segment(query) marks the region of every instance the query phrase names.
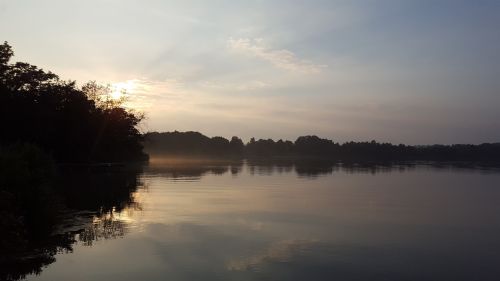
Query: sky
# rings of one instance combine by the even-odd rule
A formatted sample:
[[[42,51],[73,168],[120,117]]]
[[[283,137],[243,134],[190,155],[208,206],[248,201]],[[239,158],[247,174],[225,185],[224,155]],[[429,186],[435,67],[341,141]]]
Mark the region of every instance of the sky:
[[[244,1],[170,1],[124,0],[78,1],[0,0],[0,40],[9,42],[15,50],[14,61],[25,61],[56,73],[63,79],[75,80],[80,84],[93,80],[127,91],[128,107],[145,113],[147,118],[141,125],[141,131],[199,131],[209,136],[241,136],[245,141],[251,137],[295,140],[299,136],[313,134],[340,142],[370,140],[414,144],[499,142],[500,135],[500,1],[427,0],[303,1],[248,0]]]

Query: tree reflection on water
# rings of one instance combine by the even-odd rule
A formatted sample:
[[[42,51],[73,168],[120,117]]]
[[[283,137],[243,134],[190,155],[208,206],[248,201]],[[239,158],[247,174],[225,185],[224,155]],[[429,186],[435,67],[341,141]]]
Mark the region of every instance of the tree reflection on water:
[[[47,235],[40,230],[35,229],[29,234],[31,238],[25,250],[6,256],[0,255],[0,280],[20,280],[31,274],[40,274],[44,268],[56,261],[55,255],[59,253],[67,253],[72,252],[74,243],[81,243],[86,246],[92,246],[96,241],[121,237],[127,233],[127,222],[123,217],[127,212],[141,210],[141,205],[136,199],[135,195],[138,189],[146,188],[140,179],[142,166],[111,168],[102,169],[75,167],[61,167],[57,194],[65,206],[56,225],[49,228],[54,230],[52,235]]]

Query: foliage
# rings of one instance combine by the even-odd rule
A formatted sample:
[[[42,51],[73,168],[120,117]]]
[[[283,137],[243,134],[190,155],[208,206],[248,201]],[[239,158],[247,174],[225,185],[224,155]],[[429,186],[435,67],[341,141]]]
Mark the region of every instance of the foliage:
[[[43,149],[51,153],[58,162],[98,162],[141,161],[148,158],[142,151],[142,136],[137,127],[143,116],[132,112],[122,107],[119,100],[106,99],[100,94],[110,89],[91,82],[79,89],[74,81],[61,81],[57,75],[26,63],[9,63],[13,53],[12,48],[5,42],[0,48],[0,117],[3,122],[2,134],[0,138],[0,144],[6,145],[19,142],[25,142],[36,143]]]
[[[146,152],[153,154],[185,155],[190,156],[233,156],[240,155],[243,151],[244,146],[242,140],[237,137],[233,137],[230,141],[222,137],[216,137],[210,138],[198,132],[179,132],[176,131],[172,132],[158,133],[154,132],[145,134],[145,143],[147,148]]]
[[[252,138],[245,146],[239,137],[234,137],[229,141],[221,137],[209,138],[197,132],[176,132],[154,132],[145,134],[145,149],[153,155],[204,155],[209,156],[213,155],[238,157],[243,158],[265,157],[312,158],[345,161],[373,161],[408,160],[453,161],[500,161],[500,143],[473,145],[443,145],[411,146],[402,144],[396,145],[388,143],[380,143],[375,141],[365,142],[348,142],[341,144],[328,139],[320,138],[316,136],[300,136],[294,142],[281,140],[263,139],[256,140]]]

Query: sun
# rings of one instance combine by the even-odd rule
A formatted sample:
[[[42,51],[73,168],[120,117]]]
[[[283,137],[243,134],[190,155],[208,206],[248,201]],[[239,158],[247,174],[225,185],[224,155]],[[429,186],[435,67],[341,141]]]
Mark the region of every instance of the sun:
[[[117,100],[121,99],[124,95],[123,91],[119,90],[114,90],[110,93],[110,97],[115,100]]]
[[[119,82],[111,84],[111,88],[110,97],[115,100],[119,100],[124,98],[128,95],[134,90],[135,86],[134,80],[130,80],[123,82]]]

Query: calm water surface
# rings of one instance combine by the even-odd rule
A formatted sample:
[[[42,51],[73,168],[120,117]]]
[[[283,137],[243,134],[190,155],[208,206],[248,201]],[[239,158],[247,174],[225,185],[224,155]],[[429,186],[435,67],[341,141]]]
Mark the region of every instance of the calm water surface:
[[[139,177],[140,186],[131,193],[129,203],[93,217],[90,223],[76,233],[72,250],[61,250],[55,256],[56,261],[45,267],[39,275],[27,275],[28,280],[298,280],[500,280],[500,173],[496,170],[444,167],[434,167],[430,165],[350,167],[271,165],[192,165],[150,164]]]

